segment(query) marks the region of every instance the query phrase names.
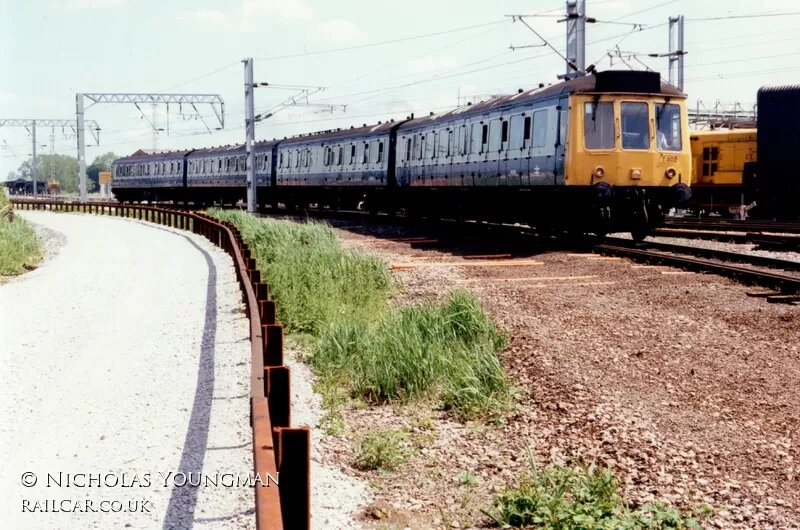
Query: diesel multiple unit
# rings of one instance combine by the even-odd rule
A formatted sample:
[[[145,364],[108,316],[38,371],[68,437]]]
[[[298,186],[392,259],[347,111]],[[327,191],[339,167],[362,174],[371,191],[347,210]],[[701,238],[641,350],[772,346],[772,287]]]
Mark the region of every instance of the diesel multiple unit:
[[[255,168],[259,205],[295,209],[313,204],[334,209],[365,208],[374,213],[403,211],[406,215],[430,218],[459,218],[513,222],[591,232],[631,231],[638,240],[660,223],[670,208],[683,205],[690,197],[692,167],[685,94],[660,80],[659,73],[606,71],[460,108],[441,114],[322,132],[255,144]],[[246,198],[247,156],[243,145],[156,154],[139,153],[114,161],[114,192],[120,201],[230,202]]]

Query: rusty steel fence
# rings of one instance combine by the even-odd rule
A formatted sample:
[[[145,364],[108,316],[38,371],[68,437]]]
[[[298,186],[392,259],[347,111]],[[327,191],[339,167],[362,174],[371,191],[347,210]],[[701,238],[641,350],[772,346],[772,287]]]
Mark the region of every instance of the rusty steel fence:
[[[251,357],[250,406],[253,446],[254,471],[264,484],[255,481],[255,512],[257,529],[310,529],[310,427],[291,428],[290,368],[284,365],[283,352],[283,326],[277,323],[275,303],[270,297],[269,283],[261,276],[250,250],[235,225],[215,219],[203,213],[176,208],[110,203],[84,203],[19,199],[12,196],[11,201],[17,209],[85,213],[137,219],[193,232],[204,237],[232,256],[250,327]],[[277,478],[277,488],[270,478]]]

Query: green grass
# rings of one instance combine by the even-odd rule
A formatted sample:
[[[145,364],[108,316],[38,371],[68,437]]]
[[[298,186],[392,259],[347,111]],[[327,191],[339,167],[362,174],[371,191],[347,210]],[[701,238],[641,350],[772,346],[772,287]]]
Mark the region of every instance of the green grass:
[[[356,467],[362,470],[385,470],[390,471],[395,469],[404,462],[410,451],[406,446],[406,433],[400,430],[375,430],[365,434],[356,440],[354,449]]]
[[[27,267],[31,267],[38,263],[42,256],[41,245],[35,232],[22,217],[15,216],[12,223],[7,216],[0,219],[0,276],[18,275],[24,273]],[[0,210],[9,203],[6,194],[0,189]]]
[[[236,224],[253,253],[275,300],[279,319],[288,333],[313,337],[311,354],[308,359],[318,375],[326,395],[336,396],[329,390],[334,387],[345,387],[350,395],[374,403],[435,397],[459,418],[475,418],[488,416],[508,404],[509,388],[496,354],[505,346],[505,339],[471,293],[457,291],[445,296],[443,302],[400,308],[390,307],[389,300],[397,289],[384,263],[368,254],[344,250],[329,225],[317,222],[294,223],[269,219],[259,219],[242,212],[214,209],[209,214]],[[334,397],[325,400],[336,405],[341,401]],[[337,423],[334,415],[329,423],[335,428]]]
[[[710,508],[705,506],[687,512],[659,503],[645,505],[632,510],[619,495],[619,481],[610,470],[600,472],[593,466],[586,467],[581,465],[570,467],[553,466],[539,470],[531,460],[531,474],[520,481],[516,487],[510,488],[495,498],[493,510],[482,510],[496,525],[504,527],[530,527],[545,530],[637,530],[702,529],[701,522],[712,514]]]

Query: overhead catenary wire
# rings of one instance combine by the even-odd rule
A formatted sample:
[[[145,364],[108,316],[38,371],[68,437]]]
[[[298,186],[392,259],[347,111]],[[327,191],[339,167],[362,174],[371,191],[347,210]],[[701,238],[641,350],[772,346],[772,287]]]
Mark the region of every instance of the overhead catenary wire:
[[[278,60],[301,57],[309,57],[338,52],[362,49],[410,41],[420,39],[449,34],[466,30],[498,24],[506,22],[505,19],[485,23],[467,26],[436,32],[372,43],[336,48],[325,50],[297,53],[275,56],[254,58],[255,60],[266,61]]]

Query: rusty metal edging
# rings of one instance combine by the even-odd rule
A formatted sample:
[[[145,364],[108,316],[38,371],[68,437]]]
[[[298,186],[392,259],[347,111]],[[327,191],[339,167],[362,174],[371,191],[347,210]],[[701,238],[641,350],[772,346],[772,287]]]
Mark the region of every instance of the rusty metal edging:
[[[205,237],[232,256],[250,325],[251,357],[251,378],[250,406],[253,441],[256,522],[257,530],[310,529],[310,431],[308,427],[290,428],[290,369],[283,365],[283,327],[275,323],[275,303],[269,299],[269,285],[261,282],[261,275],[252,256],[239,231],[233,224],[219,221],[204,214],[178,209],[115,203],[85,203],[23,200],[12,198],[11,203],[27,209],[76,212],[105,214],[132,218],[188,230],[190,218],[192,231]]]

